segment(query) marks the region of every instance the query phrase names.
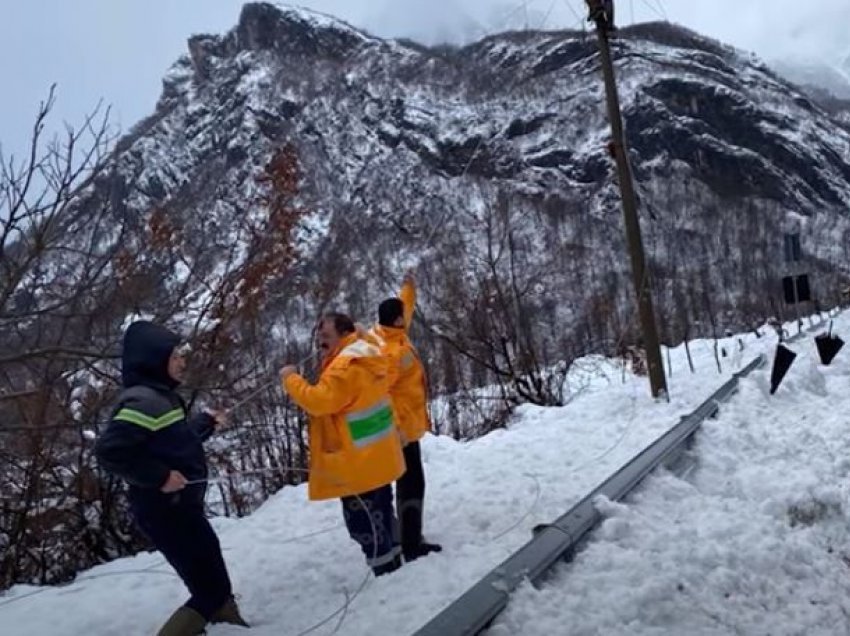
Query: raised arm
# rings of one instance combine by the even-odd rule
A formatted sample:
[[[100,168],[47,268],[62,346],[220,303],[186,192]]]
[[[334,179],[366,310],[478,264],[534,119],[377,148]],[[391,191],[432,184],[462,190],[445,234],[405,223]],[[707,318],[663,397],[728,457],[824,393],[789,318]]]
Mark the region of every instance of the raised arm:
[[[404,275],[402,287],[399,293],[399,297],[404,305],[404,316],[405,330],[409,330],[411,325],[415,309],[416,299],[416,292],[415,279],[412,270],[408,270]]]

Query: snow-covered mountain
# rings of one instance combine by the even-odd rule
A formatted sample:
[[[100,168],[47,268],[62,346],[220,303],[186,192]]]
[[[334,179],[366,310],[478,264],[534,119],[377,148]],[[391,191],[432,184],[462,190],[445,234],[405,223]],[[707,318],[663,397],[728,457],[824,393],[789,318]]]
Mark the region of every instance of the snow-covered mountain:
[[[193,36],[187,54],[166,75],[157,110],[121,142],[120,169],[107,185],[114,207],[143,215],[166,205],[175,220],[198,232],[228,227],[249,211],[258,170],[281,145],[294,143],[305,174],[303,200],[311,214],[303,224],[300,286],[295,300],[279,299],[278,312],[311,315],[303,290],[318,286],[332,289],[327,299],[369,316],[374,302],[393,288],[402,266],[419,264],[434,323],[451,321],[444,281],[463,280],[472,266],[462,255],[486,252],[486,228],[500,199],[511,211],[509,222],[529,268],[540,273],[531,303],[546,318],[570,326],[590,321],[592,298],[604,293],[626,307],[628,272],[613,165],[606,152],[608,133],[595,40],[577,32],[518,32],[492,36],[462,48],[429,48],[408,42],[380,40],[329,16],[261,3],[245,5],[237,27],[225,36]],[[743,323],[777,305],[782,231],[800,229],[822,299],[831,294],[850,230],[850,137],[825,110],[752,57],[676,26],[660,23],[624,28],[614,45],[626,123],[662,312],[683,303],[694,322]],[[697,280],[705,294],[716,296],[711,318],[692,294]],[[671,319],[663,321],[670,339],[676,339]],[[741,301],[756,288],[757,304]]]

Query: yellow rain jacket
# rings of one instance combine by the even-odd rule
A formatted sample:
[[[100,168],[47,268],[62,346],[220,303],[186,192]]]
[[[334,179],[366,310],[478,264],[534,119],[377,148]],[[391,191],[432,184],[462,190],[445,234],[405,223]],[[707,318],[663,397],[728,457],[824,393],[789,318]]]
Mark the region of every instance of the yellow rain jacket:
[[[404,328],[387,327],[377,324],[369,333],[370,340],[381,347],[381,351],[389,360],[391,366],[390,375],[390,396],[397,424],[405,444],[420,440],[431,428],[427,404],[427,379],[420,357],[407,335],[411,324],[415,306],[416,293],[414,285],[408,282],[403,285],[399,295],[404,307]]]
[[[375,346],[353,334],[342,339],[339,348],[326,357],[318,383],[313,386],[298,374],[291,375],[284,381],[284,389],[296,404],[309,414],[310,471],[308,491],[310,500],[338,498],[367,492],[395,481],[406,471],[399,435],[394,423],[393,414],[388,396],[388,361]]]

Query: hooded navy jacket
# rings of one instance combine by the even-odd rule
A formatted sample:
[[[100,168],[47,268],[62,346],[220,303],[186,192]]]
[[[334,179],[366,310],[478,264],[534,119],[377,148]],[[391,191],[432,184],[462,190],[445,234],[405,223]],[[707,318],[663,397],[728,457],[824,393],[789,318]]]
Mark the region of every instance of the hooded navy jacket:
[[[110,423],[97,441],[95,453],[101,467],[129,483],[131,501],[138,503],[145,501],[154,502],[174,498],[160,491],[172,470],[180,471],[188,480],[204,480],[208,473],[202,442],[214,431],[214,420],[209,414],[200,414],[189,420],[185,403],[175,391],[178,384],[168,373],[168,360],[181,339],[169,330],[149,322],[140,321],[132,324],[125,333],[122,356],[122,374],[124,387],[112,412]],[[181,491],[179,499],[189,502],[203,503],[205,483],[191,485]]]

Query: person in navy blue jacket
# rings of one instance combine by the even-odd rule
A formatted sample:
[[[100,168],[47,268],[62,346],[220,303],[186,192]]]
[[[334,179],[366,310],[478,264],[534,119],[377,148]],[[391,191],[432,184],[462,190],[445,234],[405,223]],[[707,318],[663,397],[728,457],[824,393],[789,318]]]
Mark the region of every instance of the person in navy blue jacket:
[[[122,358],[123,389],[112,412],[109,425],[96,443],[95,454],[102,469],[127,481],[131,511],[138,525],[181,577],[191,595],[186,604],[176,610],[159,632],[159,636],[192,636],[203,633],[207,622],[225,622],[247,626],[232,595],[231,585],[218,538],[204,514],[204,502],[208,472],[203,443],[224,420],[224,413],[206,412],[189,417],[185,403],[175,390],[184,378],[187,350],[180,346],[180,338],[165,328],[146,321],[131,324],[124,336]]]

